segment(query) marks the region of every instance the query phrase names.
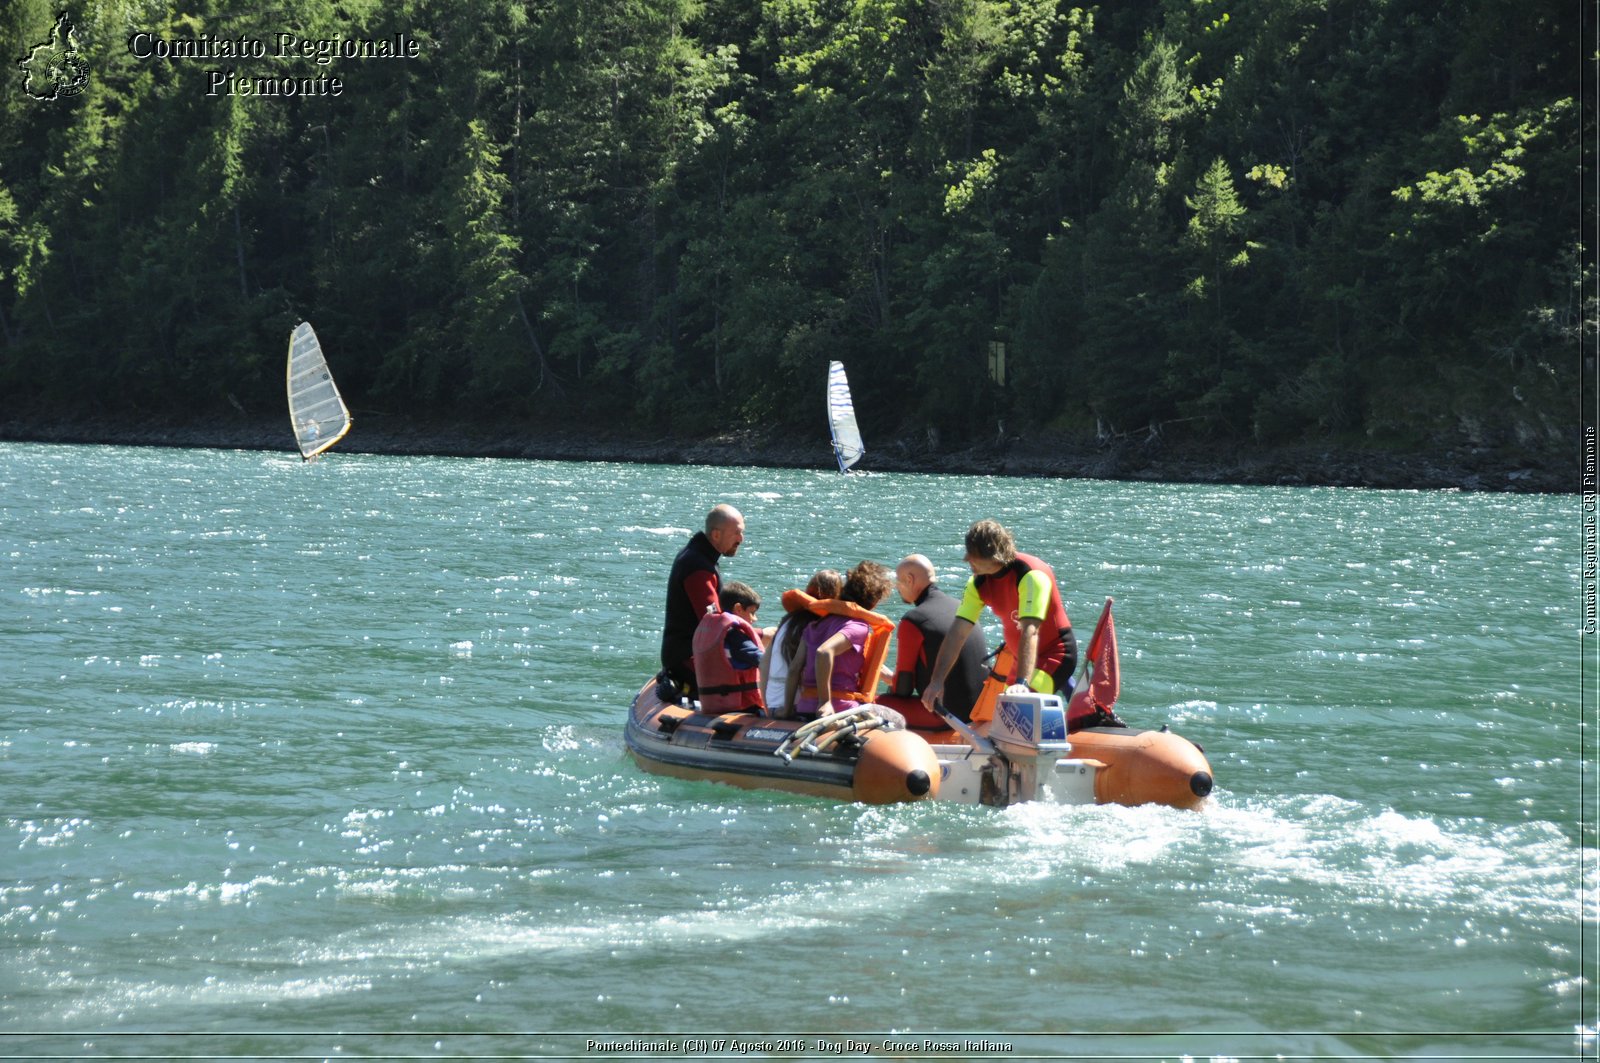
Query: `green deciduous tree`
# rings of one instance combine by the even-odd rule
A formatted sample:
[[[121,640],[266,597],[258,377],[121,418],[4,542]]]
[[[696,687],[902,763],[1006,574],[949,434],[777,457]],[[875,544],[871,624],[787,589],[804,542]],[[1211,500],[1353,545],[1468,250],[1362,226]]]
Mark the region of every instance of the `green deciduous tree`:
[[[1141,0],[1088,7],[1055,0],[402,0],[292,0],[266,9],[223,0],[68,5],[89,80],[70,99],[31,100],[11,64],[0,85],[0,384],[27,403],[198,420],[279,409],[283,341],[297,319],[314,320],[358,415],[504,419],[696,433],[760,424],[819,435],[824,364],[842,358],[876,431],[952,441],[1065,429],[1086,439],[1342,437],[1392,445],[1506,445],[1548,455],[1564,444],[1561,398],[1575,390],[1573,348],[1594,351],[1593,261],[1577,172],[1593,164],[1594,116],[1574,91],[1570,45],[1592,14],[1549,0],[1520,5],[1459,0]],[[129,53],[130,29],[162,37],[416,39],[416,58],[233,61],[239,76],[342,77],[340,96],[270,98],[207,93],[205,60],[149,61]],[[61,12],[40,0],[18,0],[0,10],[0,47],[17,56],[49,36]],[[1008,380],[990,379],[989,344],[1006,344]]]

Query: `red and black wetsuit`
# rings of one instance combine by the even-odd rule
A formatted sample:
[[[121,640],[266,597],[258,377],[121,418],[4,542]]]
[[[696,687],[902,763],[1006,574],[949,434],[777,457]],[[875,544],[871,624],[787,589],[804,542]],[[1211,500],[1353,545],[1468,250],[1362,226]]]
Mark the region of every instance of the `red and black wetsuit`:
[[[957,616],[958,601],[931,584],[902,618],[898,626],[894,694],[901,697],[919,696],[930,682],[932,665],[936,662],[944,640]],[[980,629],[968,637],[946,681],[942,707],[962,720],[968,722],[986,676],[984,640]]]
[[[700,621],[712,606],[718,604],[720,590],[719,553],[703,531],[696,533],[676,557],[669,576],[664,626],[661,647],[661,662],[668,675],[686,692],[694,691],[693,638]]]
[[[982,606],[987,605],[1001,620],[1007,645],[1017,654],[1020,644],[1020,608],[1023,581],[1031,575],[1047,580],[1048,600],[1035,602],[1029,615],[1040,620],[1035,669],[1051,677],[1055,691],[1068,691],[1077,661],[1076,642],[1052,568],[1039,558],[1018,552],[1013,561],[992,575],[976,575],[969,583],[969,594],[974,592],[981,604],[965,599],[959,614],[975,623]],[[1032,683],[1033,676],[1012,676],[1011,682]]]

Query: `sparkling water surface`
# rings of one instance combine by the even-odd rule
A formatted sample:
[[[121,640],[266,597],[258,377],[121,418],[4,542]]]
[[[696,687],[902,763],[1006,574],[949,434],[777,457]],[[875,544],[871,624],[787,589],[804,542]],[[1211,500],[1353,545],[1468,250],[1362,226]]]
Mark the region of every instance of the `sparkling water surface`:
[[[915,1042],[878,1058],[1593,1057],[1597,909],[1593,793],[1584,757],[1579,512],[1577,496],[1259,488],[329,454],[309,466],[290,453],[0,444],[0,960],[0,1056],[599,1058],[607,1042],[670,1041],[678,1058],[717,1053],[715,1038],[762,1042],[744,1055],[816,1058],[819,1039]],[[776,600],[818,567],[927,552],[958,592],[966,524],[993,515],[1056,568],[1071,614],[1085,629],[1112,595],[1123,661],[1122,714],[1137,726],[1169,725],[1206,747],[1219,787],[1208,809],[913,806],[876,808],[647,776],[625,755],[621,725],[629,697],[654,670],[668,564],[717,501],[744,511],[748,539],[723,570]]]

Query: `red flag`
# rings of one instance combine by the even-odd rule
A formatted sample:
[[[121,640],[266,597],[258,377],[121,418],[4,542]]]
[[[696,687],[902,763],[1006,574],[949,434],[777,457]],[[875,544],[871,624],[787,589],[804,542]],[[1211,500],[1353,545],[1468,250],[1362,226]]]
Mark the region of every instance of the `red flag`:
[[[1088,645],[1085,659],[1091,670],[1088,681],[1080,685],[1072,700],[1072,710],[1068,717],[1074,717],[1079,713],[1092,713],[1096,708],[1109,714],[1120,692],[1119,661],[1112,611],[1112,599],[1108,597]]]
[[[1119,659],[1112,610],[1112,599],[1107,598],[1103,611],[1090,642],[1088,653],[1093,670],[1090,686],[1091,693],[1099,707],[1108,711],[1112,708],[1120,692]]]

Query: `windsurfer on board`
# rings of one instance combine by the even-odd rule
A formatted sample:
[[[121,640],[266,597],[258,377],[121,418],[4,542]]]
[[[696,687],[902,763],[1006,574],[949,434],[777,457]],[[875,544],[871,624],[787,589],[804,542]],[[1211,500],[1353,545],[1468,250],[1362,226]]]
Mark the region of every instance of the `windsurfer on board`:
[[[1040,559],[1017,551],[1010,532],[993,519],[975,522],[965,536],[965,559],[973,573],[949,633],[945,638],[921,701],[929,709],[944,699],[946,680],[985,605],[1001,618],[1006,647],[1012,651],[1017,667],[1009,678],[1008,691],[1069,695],[1077,662],[1076,643],[1052,568]]]
[[[695,690],[693,658],[693,637],[702,617],[711,609],[718,606],[721,586],[718,565],[720,558],[734,556],[744,538],[745,524],[742,514],[730,504],[719,504],[708,513],[703,531],[697,532],[676,556],[669,576],[661,651],[662,677],[677,686],[675,691],[663,691],[664,700],[676,700],[678,695],[692,695]]]

